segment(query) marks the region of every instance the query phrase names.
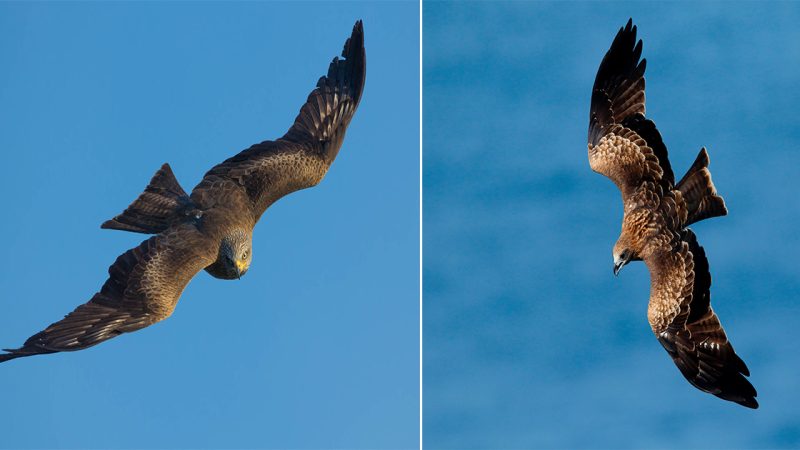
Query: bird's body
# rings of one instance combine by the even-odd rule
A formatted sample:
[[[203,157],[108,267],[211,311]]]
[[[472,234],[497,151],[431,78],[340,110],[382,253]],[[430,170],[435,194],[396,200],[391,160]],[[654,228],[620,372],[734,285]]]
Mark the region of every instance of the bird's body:
[[[750,375],[746,365],[736,354],[710,305],[710,275],[705,252],[688,226],[707,218],[726,215],[727,209],[723,200],[717,193],[708,170],[709,158],[704,147],[683,179],[676,183],[663,141],[653,122],[645,117],[644,73],[647,61],[641,60],[642,42],[636,40],[636,28],[630,20],[619,32],[599,67],[592,94],[588,145],[590,166],[593,170],[610,178],[621,191],[623,202],[622,231],[613,251],[615,275],[629,261],[644,261],[650,271],[651,285],[648,319],[654,333],[687,380],[699,389],[752,408],[757,408],[756,391],[744,376]]]
[[[321,77],[288,132],[281,138],[256,144],[210,169],[189,195],[181,187],[167,163],[157,171],[144,191],[123,213],[104,223],[101,227],[155,235],[119,257],[109,269],[109,278],[91,300],[49,327],[26,340],[23,346],[0,355],[0,362],[24,356],[85,349],[119,335],[149,326],[170,316],[188,282],[202,269],[219,279],[236,279],[245,274],[252,260],[252,235],[255,224],[270,205],[287,194],[316,185],[322,180],[339,151],[347,128],[359,103],[363,89],[366,68],[362,23],[358,21],[344,46],[343,59],[333,58],[326,76]]]

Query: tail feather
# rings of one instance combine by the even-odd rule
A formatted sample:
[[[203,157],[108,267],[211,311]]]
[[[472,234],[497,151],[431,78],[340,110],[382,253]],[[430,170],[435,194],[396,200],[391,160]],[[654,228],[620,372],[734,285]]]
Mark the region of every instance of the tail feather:
[[[687,204],[688,214],[687,220],[684,227],[708,218],[727,215],[727,209],[724,200],[717,193],[708,169],[709,159],[706,149],[702,148],[695,161],[681,180],[676,184],[676,189],[680,191]]]
[[[169,165],[165,163],[155,174],[142,194],[121,214],[103,223],[100,228],[107,229],[113,229],[150,234],[157,234],[167,229],[170,225],[192,213],[192,204],[188,196],[178,183]]]

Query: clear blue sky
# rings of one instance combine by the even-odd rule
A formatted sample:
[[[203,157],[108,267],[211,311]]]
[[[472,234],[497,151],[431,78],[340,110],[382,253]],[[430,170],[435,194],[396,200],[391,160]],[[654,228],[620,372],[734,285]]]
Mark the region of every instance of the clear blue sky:
[[[424,406],[425,444],[430,448],[796,448],[800,446],[800,366],[796,342],[800,289],[797,188],[800,163],[800,132],[797,109],[800,102],[800,4],[792,2],[712,2],[638,3],[576,2],[452,3],[432,2],[424,4]],[[610,181],[588,169],[586,143],[589,100],[597,67],[617,31],[631,16],[638,25],[647,61],[647,112],[662,132],[677,176],[684,174],[702,145],[708,147],[715,184],[726,201],[731,214],[692,226],[708,254],[713,280],[710,298],[736,349],[749,366],[762,408],[754,412],[691,388],[651,333],[646,317],[650,278],[643,263],[632,264],[614,279],[611,252],[623,215],[618,191]]]
[[[254,265],[241,281],[221,281],[201,272],[186,290],[172,318],[85,351],[20,359],[0,365],[2,448],[329,447],[398,448],[418,443],[419,14],[416,2],[290,3],[140,2],[0,3],[0,148],[3,254],[0,263],[0,345],[12,348],[91,297],[107,278],[107,268],[119,254],[139,243],[145,236],[99,229],[101,223],[122,211],[143,189],[160,164],[169,161],[183,187],[190,190],[211,166],[256,142],[282,136],[333,57],[339,55],[356,19],[364,19],[368,67],[365,94],[337,160],[320,186],[285,197],[266,212],[254,233]]]

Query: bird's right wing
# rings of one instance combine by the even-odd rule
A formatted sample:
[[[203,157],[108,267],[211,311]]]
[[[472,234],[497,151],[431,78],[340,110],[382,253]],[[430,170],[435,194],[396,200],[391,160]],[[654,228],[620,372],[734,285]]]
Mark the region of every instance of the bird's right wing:
[[[757,408],[756,390],[744,376],[749,376],[749,371],[742,359],[736,354],[710,304],[710,291],[711,279],[708,262],[703,248],[699,245],[693,232],[687,228],[675,242],[674,251],[659,253],[653,258],[645,259],[651,275],[651,293],[648,316],[652,328],[662,346],[666,349],[681,372],[690,383],[699,389],[724,399],[735,402],[750,408]]]
[[[642,40],[636,41],[636,28],[630,19],[626,26],[620,29],[599,67],[594,84],[591,100],[588,144],[590,165],[593,170],[610,178],[620,189],[625,201],[643,181],[653,181],[665,188],[674,185],[674,177],[668,158],[667,150],[654,123],[645,117],[645,78],[646,59],[640,60],[642,49]]]
[[[245,190],[256,221],[273,202],[290,193],[316,185],[323,178],[342,145],[347,128],[360,102],[366,76],[366,61],[362,21],[358,21],[354,26],[351,36],[345,43],[341,58],[337,57],[330,63],[327,75],[320,78],[315,89],[308,96],[293,124],[284,136],[275,141],[267,141],[254,145],[212,168],[192,193],[192,200],[201,205],[208,205],[214,202],[220,187]]]
[[[212,243],[190,226],[177,228],[151,238],[121,255],[109,269],[109,278],[89,302],[79,306],[64,318],[27,339],[21,348],[7,349],[5,354],[0,354],[0,362],[16,358],[56,352],[81,350],[95,345],[124,333],[139,330],[166,318],[172,313],[183,290],[188,283],[199,271],[213,262],[217,253]]]

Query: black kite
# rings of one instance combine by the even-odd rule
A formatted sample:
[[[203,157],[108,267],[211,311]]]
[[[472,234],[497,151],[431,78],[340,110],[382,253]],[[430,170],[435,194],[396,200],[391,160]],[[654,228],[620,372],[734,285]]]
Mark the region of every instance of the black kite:
[[[693,232],[686,226],[707,218],[727,215],[725,202],[716,192],[708,167],[708,155],[704,147],[685,176],[676,185],[665,145],[653,122],[645,117],[645,59],[639,61],[642,51],[642,40],[636,41],[636,28],[630,20],[618,33],[599,67],[592,92],[588,141],[589,162],[592,169],[610,178],[622,192],[624,211],[621,234],[613,250],[615,275],[629,261],[644,261],[650,271],[651,287],[648,317],[652,330],[687,380],[699,389],[750,408],[757,408],[756,391],[746,378],[750,374],[748,368],[735,352],[710,304],[710,277],[708,261]]]
[[[333,58],[326,76],[321,77],[288,132],[276,141],[266,141],[252,146],[209,170],[189,195],[181,188],[167,163],[156,173],[145,190],[123,213],[102,224],[102,228],[122,230],[155,235],[120,256],[109,269],[109,277],[99,292],[64,318],[29,338],[21,347],[0,355],[0,362],[20,357],[85,349],[125,333],[139,330],[171,316],[184,287],[203,268],[214,277],[225,279],[239,278],[246,272],[252,259],[252,231],[259,218],[270,205],[287,194],[316,185],[322,180],[340,149],[348,126],[358,106],[364,86],[366,66],[362,22],[358,21],[344,47],[341,58]]]

